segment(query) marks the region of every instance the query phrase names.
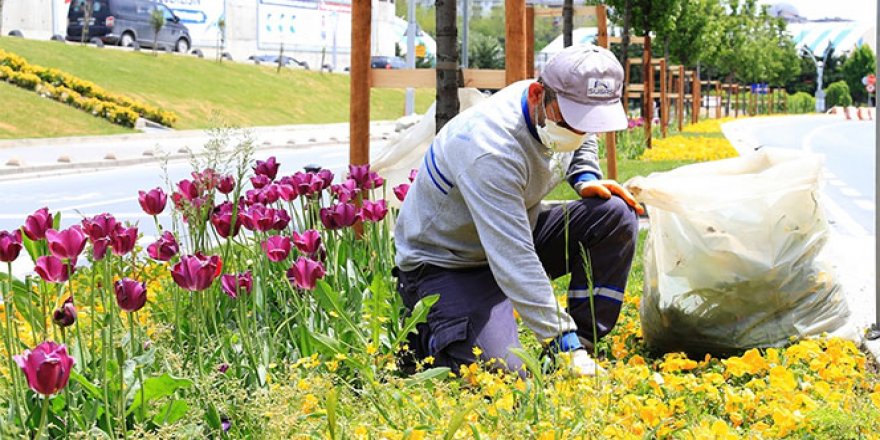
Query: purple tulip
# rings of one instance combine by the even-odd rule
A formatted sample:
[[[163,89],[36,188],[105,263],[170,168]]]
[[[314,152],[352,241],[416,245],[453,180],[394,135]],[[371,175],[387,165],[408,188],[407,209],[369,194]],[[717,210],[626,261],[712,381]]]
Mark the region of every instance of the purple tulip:
[[[199,252],[194,255],[183,256],[179,262],[172,267],[171,271],[173,280],[181,287],[190,291],[199,291],[207,289],[220,274],[222,269],[222,259],[218,256],[205,256]]]
[[[295,200],[298,195],[296,189],[293,185],[285,183],[279,183],[277,186],[277,191],[280,199],[289,202]]]
[[[334,178],[334,175],[331,170],[327,169],[321,169],[316,173],[316,177],[320,179],[322,183],[322,189],[326,189],[330,187]]]
[[[285,210],[278,210],[258,204],[251,207],[246,212],[242,214],[242,222],[245,228],[254,231],[266,232],[272,230],[282,230],[287,227],[290,221],[290,217]]]
[[[84,232],[88,237],[93,249],[93,258],[97,261],[102,260],[106,254],[111,242],[111,237],[118,224],[117,220],[111,215],[107,213],[103,213],[90,218],[84,219],[81,223]]]
[[[235,181],[233,176],[229,175],[223,175],[218,179],[217,189],[220,193],[225,194],[230,194],[234,190],[235,186]]]
[[[65,345],[49,341],[45,341],[32,350],[27,350],[21,355],[14,356],[14,359],[26,376],[29,385],[32,390],[45,396],[51,395],[60,391],[67,385],[72,368],[75,362],[73,358],[69,356]]]
[[[300,196],[310,196],[323,190],[324,188],[324,184],[323,180],[312,173],[298,172],[291,177],[291,183],[296,188],[297,192]]]
[[[319,214],[323,225],[328,229],[332,230],[352,226],[359,218],[359,214],[356,206],[349,203],[342,203],[333,205],[328,208],[321,208],[320,213]]]
[[[418,173],[418,169],[411,169],[410,174],[409,172],[408,180],[411,182],[409,183],[413,183]]]
[[[117,281],[114,285],[115,294],[118,306],[123,310],[129,312],[135,312],[144,307],[147,299],[147,291],[145,283],[136,281],[128,278],[124,278]]]
[[[393,188],[393,191],[398,200],[403,201],[406,197],[410,188],[410,184],[401,184]]]
[[[170,261],[179,251],[179,246],[173,234],[169,231],[164,231],[158,240],[148,246],[147,251],[148,254],[152,259],[160,261]]]
[[[24,234],[30,239],[34,241],[40,240],[46,238],[46,232],[53,227],[53,216],[49,213],[48,208],[45,207],[38,210],[26,218],[23,228]]]
[[[311,229],[313,230],[307,230],[300,234],[294,230],[293,235],[293,243],[300,252],[309,255],[316,253],[320,248],[322,243],[320,234],[317,230]]]
[[[16,230],[11,233],[7,231],[0,231],[0,262],[5,262],[9,263],[14,261],[19,255],[22,248],[22,239],[21,230]]]
[[[158,187],[147,192],[139,191],[139,203],[145,213],[152,216],[159,215],[165,208],[167,201],[167,196],[163,190]]]
[[[62,259],[68,259],[74,262],[86,246],[86,237],[80,226],[75,225],[63,231],[57,231],[53,229],[46,230],[46,237],[50,252],[55,256]]]
[[[182,197],[191,202],[200,196],[201,194],[198,187],[194,182],[190,180],[184,179],[177,183],[178,188],[178,192]]]
[[[53,322],[60,327],[63,328],[69,327],[75,323],[77,316],[77,310],[73,303],[73,297],[68,297],[61,307],[57,308],[53,313]]]
[[[330,187],[330,192],[336,195],[339,203],[346,203],[352,200],[359,192],[358,186],[356,181],[352,179],[347,179],[346,181],[340,184],[335,184]]]
[[[242,225],[241,216],[241,212],[237,213],[234,228],[232,226],[232,217],[233,205],[229,202],[225,202],[215,207],[211,216],[211,222],[220,237],[227,238],[237,235]]]
[[[225,433],[229,433],[228,432],[231,427],[231,422],[228,418],[224,417],[221,420],[221,427],[224,432]]]
[[[288,280],[294,285],[299,288],[307,290],[314,290],[317,280],[323,278],[326,273],[322,263],[304,257],[300,257],[287,272]]]
[[[387,201],[383,199],[376,202],[368,200],[364,200],[361,210],[361,214],[364,220],[368,221],[377,222],[382,221],[388,213]]]
[[[365,189],[369,189],[368,186],[371,180],[370,175],[370,164],[358,165],[350,164],[349,169],[348,178],[354,180],[359,188]]]
[[[218,186],[221,177],[216,171],[211,168],[207,168],[200,172],[192,172],[191,175],[193,178],[193,183],[197,188],[200,193],[209,192]]]
[[[272,156],[265,161],[257,160],[255,165],[253,169],[256,174],[265,176],[269,178],[269,180],[274,180],[280,167],[280,163],[276,162],[276,158]]]
[[[120,224],[118,224],[111,238],[113,254],[117,256],[122,256],[132,252],[137,241],[138,233],[138,228],[136,227],[125,228]]]
[[[221,277],[221,285],[223,292],[233,299],[237,298],[242,293],[247,294],[251,293],[253,284],[252,275],[250,271],[238,274],[226,274]]]
[[[36,263],[35,270],[42,279],[49,282],[58,283],[66,282],[71,274],[75,271],[74,262],[70,262],[66,263],[59,258],[52,255],[38,257]]]
[[[265,187],[270,184],[272,180],[268,176],[260,174],[256,174],[250,178],[251,183],[254,189],[261,189]]]
[[[262,247],[269,260],[273,262],[277,262],[285,260],[288,256],[291,250],[291,239],[285,236],[277,235],[269,238],[262,243]]]
[[[380,176],[374,172],[370,172],[368,186],[364,189],[374,189],[381,188],[385,183],[385,179]]]
[[[218,372],[222,373],[220,374],[225,374],[229,368],[229,364],[227,363],[223,363],[218,366]]]

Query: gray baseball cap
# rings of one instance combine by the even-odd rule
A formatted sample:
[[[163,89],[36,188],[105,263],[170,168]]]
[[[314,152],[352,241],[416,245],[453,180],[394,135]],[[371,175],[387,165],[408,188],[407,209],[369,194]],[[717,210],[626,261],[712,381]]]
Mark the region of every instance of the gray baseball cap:
[[[578,130],[591,133],[595,133],[622,130],[627,128],[627,118],[620,100],[623,86],[624,74],[622,66],[613,54],[608,50],[588,43],[587,45],[574,45],[564,49],[547,62],[542,72],[541,76],[545,85],[555,91],[563,117],[568,124]]]

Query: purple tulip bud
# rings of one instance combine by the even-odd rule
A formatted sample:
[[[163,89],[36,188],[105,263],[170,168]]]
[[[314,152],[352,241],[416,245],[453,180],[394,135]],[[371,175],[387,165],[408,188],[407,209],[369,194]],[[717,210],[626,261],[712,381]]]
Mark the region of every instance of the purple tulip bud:
[[[319,214],[323,225],[328,229],[332,230],[352,226],[359,218],[359,214],[356,206],[349,203],[342,203],[333,205],[328,208],[321,208],[320,213]]]
[[[48,208],[45,207],[38,210],[33,214],[26,218],[23,228],[24,234],[30,239],[34,241],[40,240],[46,238],[46,232],[53,227],[53,216],[49,213]]]
[[[326,272],[322,263],[304,257],[300,257],[287,272],[288,280],[296,287],[307,290],[311,290],[315,288],[317,280],[323,278]]]
[[[228,418],[224,417],[221,420],[221,426],[225,434],[226,433],[227,433],[231,427],[231,422]]]
[[[147,299],[147,291],[145,283],[136,281],[128,278],[124,278],[117,281],[114,285],[115,293],[118,306],[123,310],[129,312],[135,312],[144,307]]]
[[[320,233],[316,230],[306,230],[301,234],[295,231],[293,233],[293,242],[299,251],[305,254],[313,254],[317,252],[321,246],[322,243]]]
[[[53,322],[60,327],[63,328],[69,327],[75,323],[77,316],[77,310],[73,303],[73,297],[68,297],[61,307],[57,308],[53,313]]]
[[[365,185],[365,189],[374,189],[381,188],[385,183],[385,179],[380,176],[374,172],[370,172],[368,182],[366,187]]]
[[[362,217],[367,221],[378,222],[384,219],[388,212],[387,201],[383,199],[375,202],[368,200],[364,200],[361,212]]]
[[[233,176],[229,175],[225,175],[220,177],[217,185],[217,189],[220,193],[225,194],[229,194],[233,192],[235,185],[235,181]]]
[[[238,212],[233,231],[232,222],[233,218],[232,215],[233,205],[229,202],[225,202],[215,207],[211,216],[211,222],[220,237],[227,238],[237,235],[242,225],[241,214],[242,213]]]
[[[250,178],[251,183],[254,189],[260,189],[265,187],[271,183],[271,179],[268,176],[260,174],[256,174]]]
[[[66,282],[71,274],[75,271],[75,261],[66,263],[59,258],[52,255],[38,257],[36,263],[35,270],[40,277],[47,282],[60,283]]]
[[[148,246],[147,251],[148,254],[152,259],[160,261],[170,261],[179,251],[179,246],[173,234],[169,231],[164,231],[158,240]]]
[[[330,187],[330,192],[336,195],[339,203],[346,203],[352,200],[356,196],[359,191],[358,186],[356,181],[352,179],[347,179],[346,181],[340,184],[335,184]]]
[[[256,175],[262,175],[268,177],[270,181],[275,179],[281,163],[277,163],[275,157],[271,156],[265,161],[257,160],[254,168],[253,169]]]
[[[149,192],[139,191],[139,203],[145,213],[154,216],[159,215],[165,208],[167,201],[167,196],[163,190],[157,187],[157,188],[150,190]]]
[[[86,237],[79,225],[75,225],[63,231],[57,231],[53,229],[46,230],[46,237],[50,252],[55,256],[62,259],[76,260],[85,247],[86,241]]]
[[[296,189],[298,194],[301,196],[310,196],[319,192],[324,189],[323,181],[314,174],[310,173],[298,172],[291,177],[291,182]]]
[[[248,272],[237,274],[226,274],[221,277],[221,285],[223,292],[233,299],[237,298],[242,293],[247,294],[251,294],[253,283],[251,271],[246,271]]]
[[[206,256],[200,253],[193,255],[183,256],[179,262],[172,267],[171,271],[172,277],[176,284],[185,289],[191,291],[201,291],[207,289],[220,274],[222,269],[222,259],[218,256]]]
[[[49,341],[45,341],[32,350],[27,350],[21,355],[14,356],[14,359],[26,376],[29,385],[32,390],[45,396],[51,395],[60,391],[67,385],[72,368],[75,362],[73,358],[69,356],[65,345]]]
[[[368,186],[370,179],[370,164],[358,165],[350,164],[348,178],[354,180],[359,188],[364,189],[369,189]]]
[[[22,243],[22,236],[20,230],[16,230],[11,233],[7,231],[0,231],[0,262],[13,262],[18,257],[23,246]]]
[[[200,172],[192,172],[191,175],[193,178],[193,183],[198,189],[200,193],[208,192],[214,189],[219,184],[220,176],[216,171],[211,168],[207,168]]]
[[[184,198],[190,202],[197,198],[201,195],[198,186],[194,182],[190,180],[185,179],[178,182],[178,186],[179,194]]]
[[[291,250],[291,242],[289,238],[285,236],[277,235],[269,238],[262,243],[262,247],[267,256],[270,261],[275,262],[282,261],[287,258]]]
[[[281,183],[277,185],[277,189],[280,199],[289,202],[295,200],[298,195],[296,188],[292,185],[284,183],[284,184]]]
[[[111,238],[113,254],[117,256],[122,256],[132,252],[137,241],[138,233],[138,228],[136,227],[125,228],[120,224],[118,224]]]
[[[229,368],[230,367],[228,363],[223,363],[218,366],[218,372],[222,373],[220,374],[225,374]]]
[[[114,217],[108,213],[102,213],[90,218],[83,219],[81,223],[83,231],[88,237],[93,242],[97,240],[106,239],[110,237],[115,229],[118,223]]]
[[[403,201],[404,201],[409,190],[410,186],[409,184],[401,184],[395,187],[394,186],[393,191],[398,200]]]
[[[410,174],[409,172],[408,180],[411,182],[409,183],[413,183],[418,173],[418,169],[411,169]]]

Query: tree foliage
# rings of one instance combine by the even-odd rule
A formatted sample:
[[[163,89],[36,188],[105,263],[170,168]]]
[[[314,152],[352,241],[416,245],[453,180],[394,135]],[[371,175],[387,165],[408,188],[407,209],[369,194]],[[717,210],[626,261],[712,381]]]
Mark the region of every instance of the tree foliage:
[[[864,84],[862,84],[862,78],[871,73],[874,73],[876,66],[876,62],[874,54],[867,45],[862,45],[851,52],[842,66],[841,71],[843,78],[848,86],[851,95],[854,102],[859,103],[867,102],[868,94]]]
[[[845,81],[841,80],[831,84],[828,87],[825,91],[825,105],[827,109],[835,106],[847,106],[852,105],[852,99],[850,95],[850,89]]]

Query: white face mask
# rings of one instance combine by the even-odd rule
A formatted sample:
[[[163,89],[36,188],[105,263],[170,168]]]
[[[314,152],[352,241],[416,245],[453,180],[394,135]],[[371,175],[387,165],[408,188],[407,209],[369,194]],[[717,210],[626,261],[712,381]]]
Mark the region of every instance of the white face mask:
[[[555,152],[562,153],[572,152],[580,147],[587,135],[580,135],[560,126],[556,123],[547,119],[546,107],[542,100],[542,106],[545,117],[545,122],[544,126],[536,126],[537,133],[543,145]]]

